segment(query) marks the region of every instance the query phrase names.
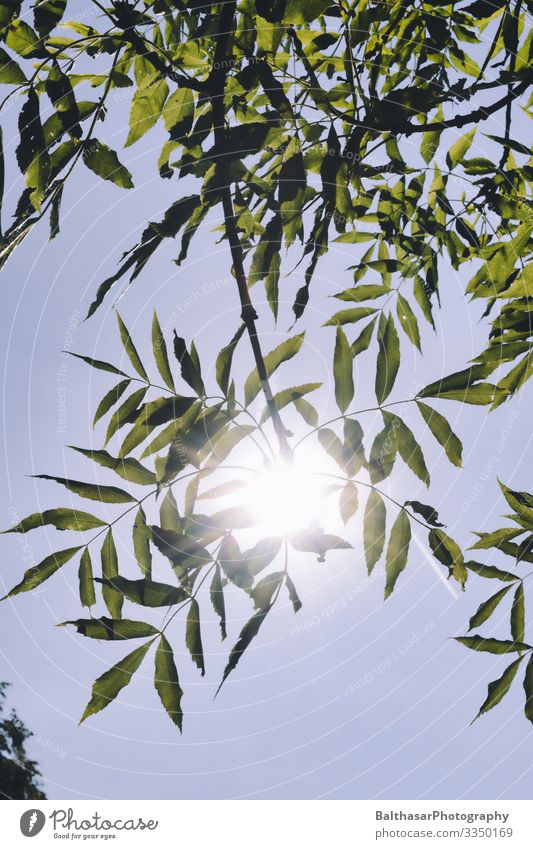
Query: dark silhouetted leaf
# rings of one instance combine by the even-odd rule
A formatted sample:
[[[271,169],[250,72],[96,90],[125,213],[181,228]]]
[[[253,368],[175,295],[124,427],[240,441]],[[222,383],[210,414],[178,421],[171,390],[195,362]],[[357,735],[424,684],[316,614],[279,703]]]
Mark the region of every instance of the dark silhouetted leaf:
[[[22,581],[11,590],[4,598],[8,598],[21,593],[31,591],[41,584],[54,574],[57,570],[70,560],[83,546],[78,546],[57,552],[47,556],[41,563],[28,569],[25,573]]]
[[[186,645],[196,666],[200,669],[202,676],[206,675],[200,625],[200,609],[197,601],[193,598],[190,604],[186,624]]]
[[[81,718],[80,723],[90,716],[102,710],[117,697],[120,692],[130,681],[133,675],[139,667],[152,643],[150,640],[149,642],[133,651],[98,678],[93,685],[91,698]]]
[[[161,635],[155,655],[155,669],[154,684],[163,706],[174,723],[182,732],[183,712],[181,706],[181,701],[183,694],[179,681],[178,674],[175,663],[172,648],[165,636]]]

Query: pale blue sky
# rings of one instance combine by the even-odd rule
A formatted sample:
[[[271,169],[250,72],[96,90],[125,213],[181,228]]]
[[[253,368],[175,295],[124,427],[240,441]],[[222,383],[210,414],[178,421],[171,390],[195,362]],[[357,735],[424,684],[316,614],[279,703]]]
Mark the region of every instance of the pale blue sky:
[[[462,798],[529,798],[533,734],[522,713],[523,693],[518,680],[504,703],[470,728],[469,723],[486,695],[486,684],[504,668],[499,658],[469,653],[448,638],[464,632],[467,619],[493,586],[473,578],[466,594],[452,594],[425,556],[423,535],[391,600],[383,604],[383,574],[368,582],[359,539],[353,551],[336,553],[320,566],[311,556],[296,565],[304,606],[296,617],[285,603],[277,609],[215,702],[212,698],[231,645],[250,609],[239,596],[232,600],[230,636],[223,646],[206,603],[207,678],[201,680],[184,652],[179,627],[173,634],[185,696],[185,731],[181,738],[161,709],[151,682],[152,662],[149,658],[117,702],[79,728],[77,724],[94,679],[127,651],[127,646],[95,643],[53,624],[80,615],[74,560],[37,593],[3,603],[1,620],[1,677],[13,682],[12,701],[37,736],[30,747],[44,774],[47,795],[52,798]],[[188,187],[158,179],[155,161],[162,137],[156,130],[122,157],[134,174],[136,189],[128,193],[98,181],[80,167],[65,194],[61,236],[49,245],[45,225],[32,234],[1,274],[4,428],[1,527],[37,509],[69,503],[62,488],[26,477],[41,472],[87,478],[93,468],[64,448],[69,442],[88,447],[93,406],[112,382],[71,359],[66,364],[60,352],[69,345],[69,318],[86,311],[98,282],[114,269],[121,252],[133,244],[146,220],[157,216]],[[430,497],[404,468],[393,477],[395,497],[424,499],[438,506],[451,534],[467,545],[470,530],[494,527],[505,507],[497,486],[496,475],[517,488],[530,488],[529,465],[524,464],[531,432],[527,392],[492,413],[451,403],[440,405],[464,443],[464,470],[449,465],[409,408],[404,417],[422,438],[433,478]],[[177,245],[167,244],[121,301],[120,309],[141,351],[147,349],[152,309],[157,307],[161,323],[195,339],[207,364],[236,329],[239,311],[225,244],[216,244],[212,219],[194,241],[188,262],[179,270],[170,262],[178,253]],[[424,328],[424,359],[417,358],[403,339],[403,366],[391,400],[411,396],[414,388],[464,365],[484,341],[483,329],[477,323],[481,308],[467,306],[462,295],[465,280],[444,268],[440,282],[443,304],[438,337]],[[279,386],[318,379],[326,385],[320,400],[324,417],[335,414],[330,385],[333,332],[319,329],[331,306],[326,297],[349,284],[353,249],[341,245],[320,264],[305,324],[309,329],[302,355],[279,373]],[[18,581],[27,554],[39,561],[54,546],[67,547],[69,536],[40,530],[27,537],[3,536],[2,585],[8,588]],[[75,351],[117,361],[121,357],[110,300],[100,312],[73,333]],[[358,361],[356,407],[372,405],[375,350]],[[259,324],[266,332],[265,347],[273,347],[287,331],[291,309],[285,305],[277,333],[265,308]],[[124,138],[125,104],[115,123],[101,130],[101,137],[118,150]],[[58,432],[58,374],[66,378],[66,432]],[[253,365],[245,339],[236,364],[236,374],[243,379]],[[300,269],[282,283],[289,305],[302,280]],[[502,607],[492,627],[505,635],[507,608]]]

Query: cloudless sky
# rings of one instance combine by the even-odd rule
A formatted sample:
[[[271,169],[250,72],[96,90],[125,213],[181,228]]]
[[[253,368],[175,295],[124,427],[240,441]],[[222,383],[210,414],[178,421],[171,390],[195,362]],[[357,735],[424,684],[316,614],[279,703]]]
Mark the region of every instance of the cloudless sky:
[[[471,653],[448,638],[466,632],[468,618],[493,589],[489,582],[471,578],[466,594],[449,587],[427,554],[423,529],[416,528],[408,565],[393,596],[384,604],[382,567],[367,579],[360,538],[352,533],[353,550],[331,554],[322,565],[312,555],[298,558],[294,575],[305,606],[296,616],[285,600],[273,613],[215,702],[213,696],[230,648],[251,609],[239,595],[231,596],[229,638],[223,645],[207,599],[203,600],[207,673],[202,680],[185,653],[181,624],[171,633],[185,696],[184,733],[181,737],[162,710],[152,684],[152,659],[148,657],[132,682],[111,707],[77,727],[94,679],[129,650],[128,644],[98,644],[54,624],[83,615],[77,597],[77,562],[73,560],[38,591],[2,603],[0,678],[12,681],[11,700],[36,736],[28,748],[41,765],[49,798],[530,798],[533,732],[522,714],[523,692],[518,680],[500,707],[468,727],[485,696],[487,683],[500,675],[506,660]],[[111,298],[91,321],[79,325],[100,281],[114,269],[121,253],[135,243],[147,219],[157,219],[171,202],[193,187],[159,179],[155,163],[164,135],[156,129],[121,157],[134,173],[135,190],[127,192],[100,181],[80,166],[65,193],[60,237],[48,244],[46,223],[36,229],[0,274],[4,428],[0,526],[42,508],[69,504],[69,494],[55,484],[31,480],[31,473],[48,473],[93,481],[93,465],[68,450],[68,444],[102,447],[102,427],[93,435],[90,425],[95,406],[113,380],[60,353],[65,348],[120,363],[121,351]],[[408,405],[401,414],[421,439],[432,475],[431,494],[403,467],[394,474],[391,491],[399,500],[416,498],[437,505],[451,535],[467,546],[472,530],[493,529],[506,508],[497,485],[497,475],[516,488],[531,489],[530,462],[526,464],[531,428],[527,391],[489,415],[484,409],[443,402],[439,405],[464,443],[464,469],[451,467]],[[220,222],[211,218],[193,242],[188,260],[180,269],[172,263],[180,248],[167,243],[120,302],[120,310],[142,354],[149,358],[150,322],[156,306],[163,327],[196,339],[206,371],[239,324],[239,309],[226,246],[212,230]],[[478,304],[468,305],[462,293],[467,278],[444,266],[439,280],[443,303],[436,335],[424,325],[422,359],[402,337],[402,368],[391,400],[407,398],[437,376],[461,368],[482,346],[486,335]],[[325,384],[318,398],[322,419],[336,414],[330,378],[334,332],[319,327],[334,308],[329,296],[349,285],[358,247],[340,245],[319,264],[310,305],[303,322],[308,332],[302,354],[278,373],[276,388],[317,379]],[[28,556],[38,562],[52,550],[74,544],[69,534],[40,529],[27,536],[2,536],[2,585],[6,590],[18,582]],[[262,304],[260,322],[267,350],[286,337],[294,294],[301,284],[302,267],[281,281],[284,304],[277,330]],[[356,409],[374,405],[375,347],[356,361]],[[127,108],[118,90],[115,117],[100,129],[101,138],[119,151],[126,135]],[[127,523],[118,536],[121,572],[134,575]],[[240,384],[254,365],[246,339],[241,340],[235,371]],[[507,636],[508,604],[495,614],[490,635]],[[3,129],[12,158],[15,109]],[[22,189],[11,162],[9,205]],[[361,422],[372,433],[379,423],[368,414]],[[105,508],[88,502],[85,508],[104,516]],[[257,286],[253,293],[259,305],[264,292]]]

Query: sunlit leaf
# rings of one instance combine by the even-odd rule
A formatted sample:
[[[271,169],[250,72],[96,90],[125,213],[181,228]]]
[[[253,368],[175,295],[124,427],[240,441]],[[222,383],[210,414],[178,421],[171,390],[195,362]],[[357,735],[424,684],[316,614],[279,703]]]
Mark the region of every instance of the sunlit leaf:
[[[166,343],[162,332],[156,312],[154,311],[152,326],[152,345],[155,361],[159,372],[165,383],[172,392],[175,393],[175,389],[173,377],[170,368]]]
[[[300,334],[282,342],[280,345],[266,355],[264,359],[267,376],[271,377],[281,364],[291,359],[299,352],[304,340],[304,334]],[[246,380],[244,389],[245,395],[245,402],[248,406],[259,393],[261,389],[261,383],[257,369],[254,369]]]
[[[378,330],[378,340],[379,346],[375,387],[376,396],[379,404],[383,403],[389,395],[394,385],[400,364],[400,351],[398,335],[391,315],[386,318],[381,314]]]
[[[338,325],[336,333],[336,338],[333,367],[333,371],[335,386],[335,396],[337,405],[343,414],[350,404],[354,396],[353,365],[353,360],[350,346],[342,328]]]
[[[386,523],[386,508],[382,497],[375,489],[371,489],[366,503],[363,527],[363,538],[364,548],[368,572],[370,574],[381,556],[385,545]]]
[[[417,401],[417,406],[423,418],[434,437],[444,449],[449,460],[458,467],[462,467],[462,443],[453,432],[446,418],[436,411],[419,401]]]
[[[401,510],[398,514],[392,526],[386,556],[386,575],[385,598],[388,598],[394,590],[396,583],[401,573],[406,567],[409,547],[411,539],[411,527],[409,517],[405,511]]]

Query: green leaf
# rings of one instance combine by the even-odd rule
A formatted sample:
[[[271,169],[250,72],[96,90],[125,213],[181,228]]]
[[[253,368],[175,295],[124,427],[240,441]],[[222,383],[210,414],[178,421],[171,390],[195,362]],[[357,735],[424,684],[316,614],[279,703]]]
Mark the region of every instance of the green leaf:
[[[11,59],[7,52],[0,48],[0,83],[12,85],[17,85],[26,82],[26,76],[15,61]]]
[[[304,398],[294,399],[294,406],[307,424],[311,427],[315,428],[318,424],[318,414],[314,406],[305,399]]]
[[[116,312],[120,335],[125,350],[134,368],[143,380],[147,382],[149,381],[148,376],[141,361],[127,328],[118,312]]]
[[[167,530],[161,527],[152,526],[152,538],[159,551],[171,561],[174,567],[178,567],[183,570],[188,570],[200,567],[204,565],[212,560],[211,556],[208,551],[189,536],[171,530]]]
[[[529,719],[533,724],[533,655],[531,655],[527,666],[523,685],[526,697],[525,708],[524,707],[526,718]]]
[[[370,575],[381,556],[385,545],[386,523],[386,509],[385,504],[381,496],[375,489],[371,489],[367,501],[365,509],[363,528],[363,541],[368,573]]]
[[[227,579],[240,588],[249,591],[253,584],[253,576],[249,565],[236,540],[232,534],[228,533],[224,537],[220,546],[218,558],[221,567]]]
[[[71,559],[83,546],[75,546],[49,555],[39,564],[28,569],[25,573],[21,582],[17,585],[5,596],[1,600],[11,597],[20,593],[31,591],[40,585],[50,577],[61,567]]]
[[[353,399],[354,395],[353,366],[353,360],[350,345],[341,327],[337,326],[333,367],[333,371],[335,386],[335,396],[337,404],[342,414],[344,413]]]
[[[205,389],[199,366],[199,362],[196,362],[192,355],[193,349],[191,345],[191,354],[187,349],[185,340],[177,335],[176,331],[174,331],[174,353],[180,365],[181,374],[184,380],[192,387],[199,397],[205,396]]]
[[[89,549],[86,547],[81,555],[80,564],[78,572],[79,586],[79,593],[82,606],[91,608],[96,602],[92,565]]]
[[[296,551],[313,552],[318,554],[318,562],[325,562],[325,555],[329,550],[351,549],[352,545],[337,535],[324,533],[320,528],[315,528],[292,534],[289,538],[289,542]]]
[[[172,489],[169,487],[160,507],[160,523],[162,528],[167,531],[179,532],[182,526],[177,504]]]
[[[34,475],[35,478],[54,481],[65,486],[70,491],[86,499],[99,501],[105,503],[128,503],[137,500],[132,496],[119,488],[108,486],[101,486],[48,475]]]
[[[220,565],[217,562],[210,588],[210,597],[213,608],[220,620],[221,637],[223,641],[227,635],[226,628],[226,620],[225,603]]]
[[[8,47],[13,50],[19,55],[26,58],[32,56],[39,48],[39,40],[35,31],[24,21],[19,19],[11,22],[7,30],[5,37],[5,42]]]
[[[226,666],[223,675],[222,680],[217,690],[217,694],[229,675],[235,668],[251,642],[257,635],[262,624],[268,613],[271,608],[266,608],[256,612],[244,626],[235,645],[232,649]]]
[[[282,155],[282,164],[278,175],[279,197],[279,206],[285,240],[288,248],[298,238],[303,239],[302,208],[305,200],[306,182],[306,170],[299,140],[296,135],[292,135]]]
[[[160,607],[169,607],[181,603],[189,598],[188,593],[182,588],[154,581],[147,578],[131,580],[121,576],[115,576],[109,584],[109,588],[119,593],[132,602],[145,607],[155,608]],[[95,578],[97,582],[106,584],[106,581]]]
[[[464,558],[461,550],[455,541],[448,536],[440,529],[434,528],[429,532],[428,539],[429,544],[434,555],[440,562],[448,568],[450,577],[453,576],[461,585],[463,590],[467,579],[467,571],[464,564]]]
[[[127,189],[133,188],[133,182],[131,173],[119,160],[116,152],[103,143],[95,139],[91,139],[87,146],[83,147],[82,157],[86,166],[98,176],[113,183],[119,187]]]
[[[516,642],[524,642],[525,636],[525,599],[523,582],[520,582],[516,588],[511,611],[511,633],[512,639]]]
[[[127,379],[120,382],[110,390],[106,394],[102,399],[96,411],[93,421],[93,428],[97,423],[111,408],[120,398],[130,384],[130,379]]]
[[[155,655],[155,667],[154,684],[163,706],[174,723],[182,732],[183,713],[181,703],[183,692],[180,685],[172,648],[165,636],[161,635]]]
[[[228,391],[230,374],[233,357],[236,347],[246,328],[246,326],[243,322],[229,343],[219,353],[216,360],[216,377],[217,383],[226,397]]]
[[[192,127],[194,116],[194,96],[191,88],[177,88],[174,93],[170,96],[166,102],[162,113],[165,126],[172,140],[177,140],[188,134]]]
[[[323,326],[334,326],[355,323],[374,314],[378,311],[377,308],[371,307],[355,307],[357,308],[348,309],[340,311],[334,314]]]
[[[395,414],[383,411],[383,416],[385,424],[394,428],[396,432],[396,439],[398,451],[403,460],[413,473],[429,487],[430,477],[422,451],[412,432],[404,422]]]
[[[352,344],[351,348],[352,352],[352,357],[356,356],[368,349],[372,340],[373,333],[376,321],[375,317],[361,332],[357,338]]]
[[[411,529],[409,517],[405,511],[401,510],[398,514],[392,526],[386,556],[386,575],[385,598],[389,597],[393,591],[399,576],[405,568],[407,564],[408,552],[411,539]]]
[[[267,376],[269,379],[282,363],[291,359],[299,352],[304,340],[304,335],[303,333],[286,340],[273,350],[266,355],[264,359]],[[257,369],[254,369],[247,378],[245,384],[245,402],[248,407],[261,390],[261,383]]]
[[[423,504],[415,500],[407,500],[404,504],[411,507],[413,511],[417,513],[423,517],[427,523],[432,525],[435,527],[444,527],[444,525],[439,522],[439,518],[437,510],[429,505]]]
[[[117,431],[121,429],[126,423],[130,423],[137,420],[149,405],[139,406],[142,402],[147,392],[147,387],[142,387],[131,394],[114,412],[109,421],[104,444],[106,445]],[[121,455],[126,452],[123,444],[120,451]]]
[[[420,334],[416,317],[407,300],[398,292],[397,299],[397,314],[402,328],[413,345],[420,351],[421,347]]]
[[[446,157],[446,162],[449,169],[453,170],[456,166],[462,162],[473,141],[476,130],[475,126],[474,128],[455,141],[449,150]]]
[[[397,451],[397,444],[396,431],[392,424],[386,424],[382,431],[377,434],[371,447],[369,459],[369,473],[371,481],[374,484],[383,480],[391,474],[396,459]]]
[[[34,6],[34,19],[35,27],[41,38],[49,34],[60,22],[64,14],[68,0],[39,0]]]
[[[295,614],[302,608],[302,603],[299,597],[294,584],[290,576],[286,573],[285,580],[286,586],[289,594],[289,598],[292,604]]]
[[[482,533],[475,532],[480,538],[474,545],[470,546],[470,549],[489,549],[495,547],[497,548],[501,543],[511,540],[525,532],[523,528],[512,527],[510,528],[502,528],[492,532]]]
[[[81,718],[80,723],[90,716],[102,710],[117,697],[120,692],[130,681],[133,675],[139,667],[153,641],[152,640],[133,651],[98,678],[93,685],[91,698]]]
[[[454,433],[451,428],[446,418],[428,406],[417,400],[417,406],[424,420],[432,434],[442,447],[443,447],[450,462],[459,467],[462,467],[462,443]]]
[[[377,368],[375,386],[376,397],[380,406],[389,395],[394,385],[400,364],[400,349],[398,336],[391,314],[387,319],[381,314],[378,330],[378,340],[379,348],[377,360]]]
[[[271,607],[273,602],[276,597],[285,575],[281,570],[268,575],[257,582],[250,594],[253,599],[255,608],[260,609],[266,609]]]
[[[101,466],[105,468],[111,469],[118,475],[129,482],[141,485],[152,485],[156,483],[156,476],[152,471],[146,468],[138,461],[133,458],[112,457],[107,451],[103,450],[96,451],[88,449],[84,449],[74,446],[69,446],[74,450]]]
[[[113,530],[109,529],[101,549],[102,578],[103,584],[102,592],[104,601],[109,612],[112,618],[120,619],[123,605],[123,595],[117,591],[113,584],[114,579],[118,576],[118,559],[112,531]]]
[[[511,587],[507,586],[500,590],[479,606],[475,614],[471,617],[468,630],[472,630],[474,627],[478,627],[488,619],[496,609]]]
[[[132,532],[133,548],[137,562],[144,577],[150,579],[152,570],[152,560],[149,541],[151,538],[151,530],[146,522],[146,517],[142,506],[140,506],[135,518]]]
[[[81,355],[71,352],[66,352],[74,357],[81,360],[97,370],[101,370],[128,378],[129,376],[122,371],[111,364],[87,356]]]
[[[70,508],[54,508],[56,509],[46,510],[41,513],[35,513],[23,519],[16,525],[1,533],[25,533],[36,528],[47,525],[52,525],[59,530],[68,530],[83,531],[105,526],[106,522],[88,513]]]
[[[509,572],[503,571],[493,566],[478,563],[475,561],[466,561],[464,565],[468,570],[473,572],[481,577],[491,579],[495,579],[508,582],[519,581],[519,576]]]
[[[424,133],[422,137],[422,141],[420,151],[422,157],[428,165],[435,156],[438,147],[442,130],[431,130]],[[436,116],[436,120],[443,120],[442,106],[439,110]]]
[[[344,471],[345,463],[345,454],[342,442],[334,431],[328,428],[320,428],[317,432],[317,436],[320,444],[322,447],[335,461]]]
[[[200,625],[200,611],[198,603],[194,597],[191,601],[186,622],[186,645],[194,662],[200,670],[202,676],[206,675]]]
[[[356,486],[352,481],[348,481],[343,488],[340,497],[340,503],[339,505],[340,513],[344,526],[354,516],[358,508],[358,494]]]
[[[77,632],[82,635],[91,638],[110,641],[142,638],[157,635],[158,631],[154,626],[140,621],[125,619],[112,619],[104,616],[100,618],[80,619],[61,623],[61,626],[73,625],[77,628]]]
[[[133,97],[129,122],[130,129],[125,143],[125,147],[132,145],[142,137],[149,129],[153,127],[161,116],[163,108],[169,92],[168,86],[163,78],[138,87]]]
[[[274,395],[274,400],[275,406],[278,411],[300,399],[305,395],[317,390],[322,386],[322,383],[309,383],[282,390]],[[262,424],[270,418],[271,410],[267,405],[263,411],[260,422]]]
[[[517,652],[528,651],[531,647],[525,644],[507,640],[500,640],[493,638],[485,638],[479,635],[460,637],[453,638],[458,642],[470,649],[475,651],[496,654],[516,653]]]
[[[358,473],[365,461],[363,441],[364,434],[360,424],[357,420],[346,418],[343,427],[344,443],[342,451],[344,459],[344,467],[348,475],[351,477]]]
[[[174,381],[170,367],[166,343],[162,332],[156,312],[154,311],[152,326],[152,344],[155,361],[159,372],[163,380],[170,390],[175,393]]]
[[[508,504],[520,517],[524,522],[528,529],[533,528],[533,496],[525,492],[514,491],[507,487],[500,481],[500,487]]]
[[[502,700],[509,690],[514,679],[519,666],[524,658],[520,656],[506,668],[501,677],[494,681],[489,683],[487,697],[480,708],[476,718],[492,709]]]

